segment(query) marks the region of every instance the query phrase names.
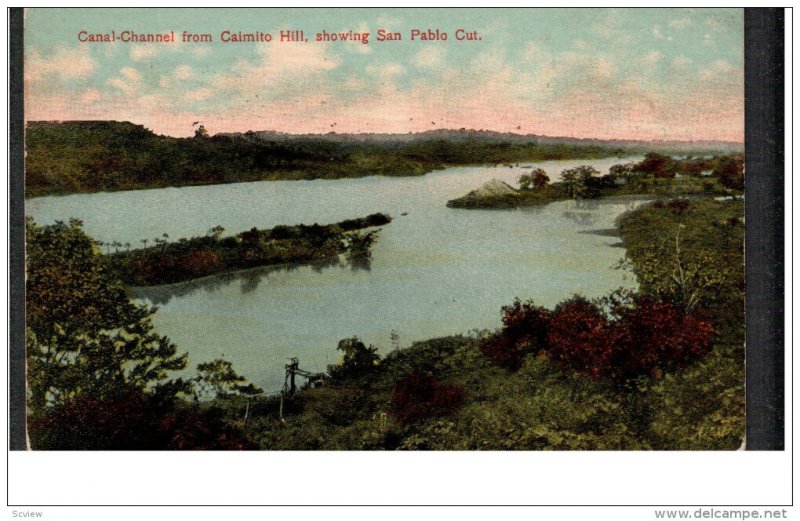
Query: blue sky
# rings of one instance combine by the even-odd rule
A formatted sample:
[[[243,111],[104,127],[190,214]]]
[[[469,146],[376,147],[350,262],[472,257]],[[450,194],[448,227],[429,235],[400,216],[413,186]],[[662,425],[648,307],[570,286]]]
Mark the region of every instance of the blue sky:
[[[461,127],[583,137],[664,139],[721,139],[741,141],[743,137],[743,10],[739,9],[442,9],[64,9],[30,9],[26,16],[26,108],[28,119],[103,119],[130,120],[169,135],[190,135],[192,121],[201,120],[213,132],[271,129],[290,132],[402,132]],[[174,31],[212,34],[213,43],[80,43],[78,33],[83,30],[93,33],[130,30],[142,33]],[[276,40],[280,30],[303,29],[309,43],[222,43],[219,36],[223,30],[272,33]],[[313,36],[322,32],[370,32],[369,43],[349,42],[316,43]],[[448,34],[448,41],[410,41],[410,30],[414,29],[438,29]],[[376,33],[379,28],[403,34],[401,42],[377,42]],[[458,28],[479,33],[481,41],[456,41],[455,34]]]

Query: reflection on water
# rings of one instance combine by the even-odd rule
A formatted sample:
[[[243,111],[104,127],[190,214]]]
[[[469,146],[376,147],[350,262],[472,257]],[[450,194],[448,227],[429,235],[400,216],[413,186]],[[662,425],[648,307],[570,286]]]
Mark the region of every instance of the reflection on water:
[[[202,291],[211,294],[217,292],[223,287],[234,285],[237,281],[242,295],[256,291],[260,284],[268,279],[270,275],[279,272],[293,272],[303,268],[309,268],[316,273],[321,273],[323,269],[335,267],[340,268],[349,267],[354,271],[360,270],[367,271],[371,270],[371,256],[363,254],[358,255],[342,255],[316,260],[306,263],[290,263],[272,266],[267,266],[232,272],[223,273],[181,283],[144,287],[135,287],[129,288],[129,297],[136,299],[147,299],[153,304],[159,306],[167,304],[175,297],[179,297]]]
[[[372,259],[370,253],[359,253],[355,254],[349,254],[346,256],[347,262],[351,268],[352,271],[365,271],[369,272],[371,269],[371,265]]]
[[[596,223],[597,221],[595,216],[592,212],[582,211],[584,212],[574,211],[567,211],[563,212],[564,217],[565,217],[578,224],[584,226],[588,226]]]

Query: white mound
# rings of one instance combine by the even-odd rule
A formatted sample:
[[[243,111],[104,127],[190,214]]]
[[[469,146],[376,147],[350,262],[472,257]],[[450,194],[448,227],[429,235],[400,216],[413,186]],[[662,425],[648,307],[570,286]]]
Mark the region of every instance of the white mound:
[[[472,191],[467,194],[467,197],[487,197],[518,193],[518,191],[508,184],[498,179],[492,179],[477,189]]]

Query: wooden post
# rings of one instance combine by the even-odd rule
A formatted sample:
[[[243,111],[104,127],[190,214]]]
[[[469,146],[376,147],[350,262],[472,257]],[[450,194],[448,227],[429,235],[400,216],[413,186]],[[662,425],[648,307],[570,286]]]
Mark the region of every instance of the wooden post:
[[[298,367],[298,362],[294,358],[291,365],[290,382],[290,393],[293,397],[296,392],[296,371]]]

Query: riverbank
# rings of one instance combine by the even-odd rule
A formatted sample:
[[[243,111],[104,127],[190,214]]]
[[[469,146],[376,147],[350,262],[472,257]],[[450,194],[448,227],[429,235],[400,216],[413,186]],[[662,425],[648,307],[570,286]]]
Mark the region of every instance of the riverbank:
[[[622,185],[600,186],[586,199],[621,197],[667,198],[697,196],[727,196],[737,193],[723,185],[713,177],[703,178],[681,177],[670,179],[651,179],[646,182],[638,182]],[[558,201],[574,199],[568,185],[562,182],[556,182],[536,189],[518,190],[502,194],[493,194],[478,196],[470,194],[447,202],[447,207],[465,209],[506,209],[547,204]]]
[[[560,171],[560,180],[551,184],[547,172],[540,168],[535,168],[519,177],[519,190],[496,179],[461,197],[448,201],[447,206],[453,208],[480,209],[507,208],[541,205],[568,199],[593,199],[616,196],[635,196],[665,198],[696,196],[726,196],[742,194],[744,186],[744,157],[736,153],[696,159],[691,157],[679,159],[656,153],[648,153],[641,162],[612,165],[604,176],[592,166],[584,165]]]
[[[362,218],[344,220],[334,224],[318,225],[276,226],[270,229],[260,230],[256,228],[232,236],[222,237],[224,229],[220,227],[212,228],[206,236],[169,242],[167,234],[153,239],[152,246],[148,247],[149,239],[142,239],[143,249],[129,249],[131,245],[117,242],[103,244],[107,252],[106,258],[110,271],[126,285],[138,287],[178,283],[224,273],[251,268],[311,262],[334,258],[343,253],[355,257],[369,257],[371,244],[376,240],[380,228],[365,232],[359,231],[368,228],[374,228],[390,223],[392,219],[387,214],[376,213]]]
[[[444,131],[440,134],[399,135],[361,139],[349,135],[297,136],[257,133],[232,134],[189,138],[176,138],[156,135],[142,126],[125,122],[103,121],[77,121],[73,122],[30,122],[26,129],[26,197],[202,185],[271,180],[300,180],[353,178],[369,176],[418,176],[450,166],[485,165],[579,158],[587,160],[636,154],[642,152],[622,150],[619,146],[582,143],[578,140],[541,139],[535,136],[506,136],[467,131]]]
[[[417,176],[451,166],[512,164],[571,159],[587,160],[640,155],[655,149],[670,154],[716,154],[740,147],[732,143],[625,142],[510,134],[469,130],[443,130],[410,134],[343,134],[293,135],[270,132],[251,132],[215,135],[201,134],[194,138],[178,138],[156,135],[141,125],[112,121],[68,121],[64,122],[29,122],[26,128],[26,197],[232,183],[253,181],[331,179],[353,178],[369,176]]]
[[[347,339],[343,362],[330,368],[322,386],[306,389],[283,405],[283,419],[279,397],[250,399],[251,420],[242,431],[254,448],[277,450],[361,450],[412,449],[441,450],[736,450],[744,434],[743,307],[743,201],[709,199],[658,201],[629,212],[619,219],[618,228],[628,252],[627,266],[640,278],[640,294],[633,301],[618,293],[599,305],[573,298],[548,311],[526,302],[511,303],[503,309],[504,327],[498,331],[431,339],[392,351],[382,359],[357,339]],[[614,356],[635,356],[649,345],[661,346],[630,366],[622,357],[595,370],[553,355],[561,340],[567,354],[591,345],[589,361],[606,348],[602,329],[622,327],[628,320],[645,327],[624,326],[637,348]],[[209,411],[222,412],[232,421],[243,411],[244,400],[230,399],[203,405]],[[684,362],[674,363],[670,350],[684,349],[694,341],[704,346]],[[642,371],[638,363],[651,364],[661,356],[664,361],[628,381],[617,370]],[[580,328],[586,320],[598,321],[584,342]],[[627,318],[604,316],[600,306],[618,306],[616,312]],[[689,277],[677,286],[673,276],[679,264]]]

